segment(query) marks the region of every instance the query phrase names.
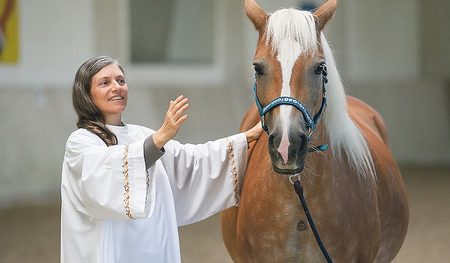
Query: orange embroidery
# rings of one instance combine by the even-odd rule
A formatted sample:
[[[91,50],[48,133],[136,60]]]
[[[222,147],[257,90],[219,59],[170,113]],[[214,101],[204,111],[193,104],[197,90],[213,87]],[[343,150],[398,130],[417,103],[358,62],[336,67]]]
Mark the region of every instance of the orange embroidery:
[[[228,154],[230,163],[232,178],[234,189],[235,196],[235,200],[236,204],[237,204],[239,200],[238,195],[238,177],[235,161],[233,149],[233,147],[230,141],[226,138],[228,145],[227,150],[228,148]]]
[[[128,155],[129,145],[127,145],[124,150],[122,161],[123,161],[123,166],[122,164],[124,179],[124,188],[125,192],[124,193],[125,199],[123,200],[125,204],[125,208],[126,214],[130,219],[134,219],[131,213],[129,206],[130,203],[129,202],[130,197],[129,192],[130,188],[129,187],[129,182],[128,163],[128,159],[127,161]]]

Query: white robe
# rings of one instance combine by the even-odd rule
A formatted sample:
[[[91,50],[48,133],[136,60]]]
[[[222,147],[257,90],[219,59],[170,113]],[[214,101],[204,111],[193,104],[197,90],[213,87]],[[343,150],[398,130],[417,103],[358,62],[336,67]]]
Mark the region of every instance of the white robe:
[[[143,142],[154,131],[145,127],[128,124],[124,126],[107,126],[118,137],[118,145],[108,147],[98,136],[84,129],[79,129],[71,134],[67,142],[62,171],[61,244],[61,262],[127,262],[181,262],[178,227],[200,221],[222,210],[237,205],[247,163],[247,143],[245,134],[239,134],[203,144],[195,145],[189,144],[183,145],[175,141],[170,141],[164,146],[165,152],[146,172],[145,168]]]

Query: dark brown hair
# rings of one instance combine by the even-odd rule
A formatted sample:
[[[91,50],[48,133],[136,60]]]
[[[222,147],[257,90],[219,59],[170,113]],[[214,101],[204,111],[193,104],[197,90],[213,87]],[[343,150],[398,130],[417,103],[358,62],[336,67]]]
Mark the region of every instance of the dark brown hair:
[[[105,142],[107,146],[116,145],[117,143],[117,136],[107,128],[105,124],[105,117],[103,114],[94,103],[90,92],[92,81],[92,77],[104,67],[114,63],[114,64],[118,65],[123,74],[123,70],[117,61],[108,56],[96,56],[83,63],[78,70],[75,76],[72,93],[72,98],[74,109],[78,116],[77,127],[86,129],[97,135]]]

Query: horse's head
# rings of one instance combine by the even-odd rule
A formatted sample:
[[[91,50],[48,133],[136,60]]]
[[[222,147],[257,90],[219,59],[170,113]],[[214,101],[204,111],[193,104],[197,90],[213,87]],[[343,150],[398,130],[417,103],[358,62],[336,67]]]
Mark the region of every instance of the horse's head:
[[[262,117],[264,126],[269,136],[268,146],[274,170],[279,173],[286,174],[298,173],[303,170],[305,158],[308,151],[308,143],[311,135],[326,103],[324,85],[326,78],[326,69],[320,35],[326,23],[334,14],[337,0],[330,0],[318,9],[314,14],[304,11],[289,9],[280,10],[271,15],[267,15],[253,0],[245,0],[245,6],[247,15],[259,32],[258,44],[253,63],[256,75],[255,93]]]

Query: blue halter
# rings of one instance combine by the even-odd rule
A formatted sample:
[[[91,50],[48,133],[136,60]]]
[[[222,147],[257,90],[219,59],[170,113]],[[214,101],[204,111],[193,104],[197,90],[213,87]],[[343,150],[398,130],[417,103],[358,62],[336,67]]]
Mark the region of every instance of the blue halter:
[[[255,80],[254,89],[256,104],[259,110],[262,123],[262,127],[266,133],[268,133],[268,129],[264,121],[264,116],[271,110],[275,107],[282,105],[290,105],[295,107],[302,112],[305,120],[311,131],[308,137],[310,141],[312,133],[315,129],[318,122],[326,106],[327,101],[325,84],[328,83],[327,73],[327,69],[324,63],[321,71],[322,77],[322,81],[323,95],[321,108],[314,118],[312,118],[305,106],[301,102],[295,98],[291,97],[279,97],[275,99],[262,108],[262,106],[257,96],[256,73],[255,76]]]

